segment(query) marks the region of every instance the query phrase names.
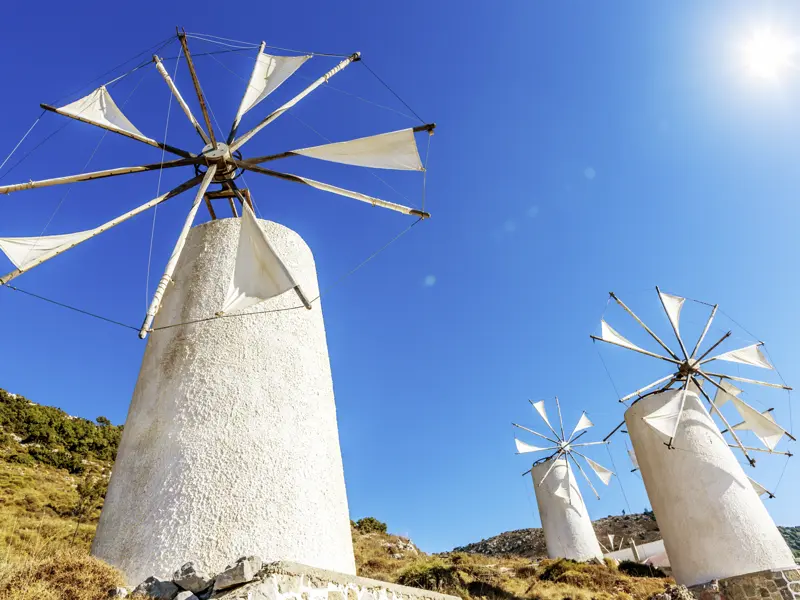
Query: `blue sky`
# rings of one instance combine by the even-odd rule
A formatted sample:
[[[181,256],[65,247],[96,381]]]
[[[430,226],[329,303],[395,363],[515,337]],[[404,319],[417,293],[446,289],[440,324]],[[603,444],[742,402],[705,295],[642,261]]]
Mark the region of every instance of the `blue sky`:
[[[429,551],[441,551],[507,530],[539,525],[530,480],[520,477],[531,461],[514,455],[512,421],[539,426],[526,400],[560,396],[568,427],[585,408],[598,426],[589,436],[598,439],[622,420],[622,409],[589,334],[596,332],[611,289],[666,337],[670,332],[652,287],[714,303],[765,342],[787,382],[799,385],[797,243],[800,142],[800,72],[789,72],[777,82],[755,81],[742,67],[741,46],[756,28],[768,25],[800,38],[800,7],[792,3],[728,3],[724,11],[709,3],[647,3],[427,2],[241,3],[232,11],[216,3],[106,3],[102,11],[76,3],[19,3],[0,27],[6,93],[0,95],[0,153],[4,157],[39,114],[38,103],[73,100],[100,74],[174,33],[174,27],[258,43],[339,54],[357,51],[423,118],[439,125],[431,145],[426,208],[434,215],[323,297],[351,516],[375,515]],[[77,415],[124,421],[144,347],[134,332],[92,320],[8,290],[0,290],[0,386]],[[145,309],[151,216],[147,213],[16,280],[19,287],[138,325]],[[300,231],[315,252],[321,285],[327,287],[411,223],[406,217],[254,174],[247,178],[262,214]],[[352,66],[318,91],[250,144],[256,154],[322,143],[307,125],[333,140],[412,126],[415,121],[346,94],[405,110],[360,64]],[[4,198],[0,235],[36,235],[55,212],[48,234],[92,227],[157,195],[157,174],[75,185],[20,193]],[[82,171],[103,133],[72,122],[0,181],[9,183]],[[153,68],[139,70],[110,89],[129,117],[148,135],[163,138],[169,94]],[[227,129],[251,68],[252,52],[197,58],[200,76],[214,112]],[[617,437],[610,449],[621,476],[596,501],[583,489],[593,519],[648,505],[641,478],[626,463],[624,437]],[[613,348],[600,348],[615,384],[623,395],[665,373],[660,366]],[[402,197],[368,174],[349,167],[298,163],[294,171],[403,203]],[[91,169],[157,162],[160,152],[109,133],[90,163]],[[170,201],[158,213],[151,271],[159,277],[189,203],[189,196]],[[779,524],[800,524],[795,504],[800,465],[791,461],[769,509]],[[259,109],[264,114],[336,62],[322,58],[311,62]],[[775,406],[778,420],[788,427],[790,416],[786,394],[747,390],[756,405]],[[1,174],[65,120],[47,114]],[[194,149],[193,134],[173,104],[167,140]],[[412,173],[380,174],[400,192],[417,202],[422,182]],[[784,466],[784,458],[761,456],[755,478],[774,488]],[[612,306],[605,315],[620,332],[645,344],[634,323]],[[705,322],[701,305],[687,305],[683,326],[696,334]],[[714,332],[730,329],[744,344],[749,335],[721,314]],[[176,76],[185,97],[192,94],[184,63]],[[222,49],[206,42],[190,40],[195,53]],[[185,175],[165,172],[162,190]],[[611,467],[602,448],[591,456]],[[176,43],[161,54],[176,56]]]

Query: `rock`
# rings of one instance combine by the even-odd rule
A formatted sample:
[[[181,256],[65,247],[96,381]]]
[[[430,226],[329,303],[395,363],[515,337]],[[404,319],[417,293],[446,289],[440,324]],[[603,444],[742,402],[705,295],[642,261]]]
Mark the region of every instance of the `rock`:
[[[178,593],[174,600],[198,600],[196,595],[190,591],[186,590]]]
[[[211,586],[214,582],[214,578],[204,572],[196,570],[193,562],[189,562],[181,566],[173,575],[173,581],[179,588],[195,593],[201,592]]]
[[[138,585],[133,591],[133,596],[143,596],[157,600],[173,600],[180,590],[177,585],[169,581],[162,581],[155,577],[150,577]]]
[[[128,590],[123,587],[116,587],[110,591],[108,597],[111,598],[126,598],[129,594]]]
[[[214,590],[221,590],[252,581],[262,566],[262,562],[261,558],[254,556],[240,558],[234,565],[217,575],[214,585]]]

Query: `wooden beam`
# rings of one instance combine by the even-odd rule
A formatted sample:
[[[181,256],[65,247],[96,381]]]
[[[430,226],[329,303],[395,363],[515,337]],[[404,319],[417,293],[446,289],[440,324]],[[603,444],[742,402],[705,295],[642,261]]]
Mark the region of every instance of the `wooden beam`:
[[[156,65],[157,69],[165,81],[185,114],[206,145],[210,142],[208,137],[192,113],[190,108],[183,98],[172,79],[164,67],[160,58],[154,54],[153,60]]]
[[[178,32],[178,38],[181,44],[186,57],[188,66],[206,125],[212,146],[212,148],[216,148],[216,140],[209,113],[196,72],[192,58],[187,44],[185,30]]]
[[[62,111],[61,109],[42,103],[40,107],[48,111],[52,112],[113,132],[158,148],[185,158],[195,158],[196,155],[167,144],[159,142],[150,138],[120,129],[104,125],[77,115],[73,115]]]
[[[211,202],[208,194],[206,194],[205,197],[205,202],[209,212],[212,220],[216,220],[217,218]]]

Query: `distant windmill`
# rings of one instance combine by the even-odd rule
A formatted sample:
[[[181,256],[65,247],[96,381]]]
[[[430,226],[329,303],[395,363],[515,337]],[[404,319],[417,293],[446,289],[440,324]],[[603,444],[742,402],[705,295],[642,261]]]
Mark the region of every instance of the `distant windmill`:
[[[526,474],[531,473],[549,556],[554,559],[560,557],[576,560],[588,560],[592,558],[602,558],[602,553],[570,464],[570,460],[583,476],[597,498],[598,494],[577,458],[582,458],[586,464],[604,484],[608,485],[612,472],[583,454],[578,448],[606,444],[602,441],[576,443],[593,425],[584,411],[569,436],[565,436],[559,401],[555,398],[559,417],[559,431],[553,428],[546,414],[544,401],[530,402],[551,432],[546,435],[515,423],[513,425],[549,442],[551,446],[534,446],[515,438],[517,454],[545,452],[550,454],[537,461]]]
[[[635,452],[628,455],[640,471],[678,583],[689,586],[760,571],[794,567],[792,554],[758,496],[771,493],[745,475],[731,448],[740,448],[751,467],[756,465],[749,452],[792,455],[775,449],[782,436],[796,439],[774,421],[770,411],[761,413],[738,397],[743,391],[732,385],[732,381],[789,390],[789,386],[709,371],[712,361],[726,361],[759,368],[774,369],[761,350],[762,342],[716,354],[712,353],[731,335],[730,331],[703,351],[699,350],[719,307],[714,305],[703,330],[691,351],[687,350],[680,332],[680,315],[686,298],[661,292],[655,287],[680,348],[680,357],[612,292],[611,296],[658,344],[667,355],[650,351],[633,343],[601,319],[601,335],[593,339],[658,359],[672,366],[672,372],[620,399],[622,403],[635,399],[625,414],[625,419],[605,440],[625,424]],[[750,430],[765,448],[745,446],[736,433]],[[733,406],[741,417],[742,422],[731,426],[721,409],[726,404]],[[708,411],[716,413],[726,427],[721,432]],[[704,382],[717,389],[713,399],[704,390]],[[723,436],[730,433],[734,444]],[[704,407],[701,397],[705,398],[709,410]]]

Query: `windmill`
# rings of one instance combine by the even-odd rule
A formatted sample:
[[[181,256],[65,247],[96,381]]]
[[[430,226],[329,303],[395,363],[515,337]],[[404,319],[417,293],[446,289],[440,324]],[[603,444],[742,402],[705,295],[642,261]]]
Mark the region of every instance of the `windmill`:
[[[775,448],[784,435],[794,441],[793,436],[776,422],[770,411],[760,412],[740,398],[742,392],[733,382],[789,390],[788,386],[719,372],[714,366],[726,362],[770,370],[774,368],[762,351],[762,342],[735,349],[714,353],[731,335],[730,331],[703,350],[703,343],[718,310],[718,305],[712,305],[701,334],[689,352],[680,331],[680,317],[686,298],[662,292],[655,288],[680,349],[680,354],[675,352],[625,304],[613,292],[609,296],[632,317],[662,349],[662,353],[648,350],[630,341],[601,319],[601,336],[590,336],[596,340],[653,358],[671,366],[669,374],[619,399],[624,403],[634,400],[625,413],[625,420],[607,436],[606,441],[625,424],[635,453],[631,456],[642,477],[669,556],[676,582],[689,586],[770,569],[782,569],[794,565],[792,554],[759,497],[770,492],[747,476],[731,449],[740,449],[750,466],[756,466],[750,452],[791,455]],[[721,409],[726,405],[733,406],[742,421],[731,426]],[[748,430],[764,447],[746,446],[738,435]],[[712,413],[722,421],[724,429],[717,428]],[[711,398],[705,388],[710,385],[716,390]]]
[[[590,470],[607,486],[613,473],[581,452],[578,448],[607,444],[605,441],[577,442],[593,425],[584,411],[569,436],[565,435],[559,400],[555,398],[559,419],[559,431],[552,426],[546,413],[544,401],[530,403],[548,427],[549,433],[543,434],[514,422],[514,426],[549,442],[551,446],[535,446],[514,438],[518,454],[548,452],[547,456],[536,461],[530,470],[522,475],[531,474],[549,555],[552,559],[560,557],[582,561],[602,557],[602,553],[570,463],[574,464],[598,499],[599,495],[577,458],[583,459]]]
[[[310,248],[297,233],[277,223],[256,219],[255,193],[238,185],[243,172],[281,179],[421,219],[429,218],[429,213],[299,175],[264,167],[266,163],[293,162],[295,157],[369,168],[423,173],[416,135],[434,132],[433,123],[311,147],[285,146],[291,149],[274,155],[244,155],[256,135],[346,68],[362,60],[359,53],[336,57],[336,65],[314,78],[312,83],[274,110],[264,111],[262,101],[293,78],[294,73],[332,59],[303,52],[270,54],[264,42],[246,47],[253,55],[252,71],[246,85],[226,92],[243,95],[229,131],[213,130],[210,105],[198,78],[188,38],[212,42],[221,38],[181,32],[172,41],[181,44],[175,60],[185,61],[197,101],[188,102],[158,53],[132,70],[154,68],[191,125],[195,146],[169,144],[139,130],[110,95],[114,79],[74,102],[60,106],[42,105],[43,109],[162,151],[162,161],[2,186],[0,194],[167,169],[191,171],[187,181],[128,212],[88,230],[60,235],[0,239],[0,248],[17,268],[0,278],[1,285],[134,217],[194,188],[194,195],[138,334],[148,340],[92,552],[120,569],[131,584],[153,575],[164,577],[191,559],[197,568],[218,573],[236,556],[257,555],[268,561],[287,560],[354,575],[355,569],[328,352],[322,311],[310,310],[319,299],[316,268]],[[203,204],[211,220],[193,227]],[[219,218],[219,201],[229,207],[233,218]],[[262,112],[251,126],[246,120]]]

